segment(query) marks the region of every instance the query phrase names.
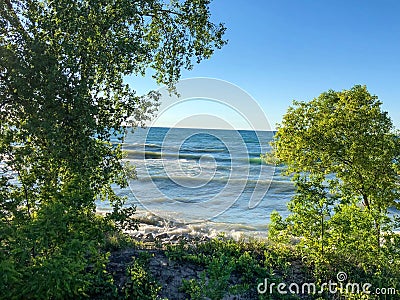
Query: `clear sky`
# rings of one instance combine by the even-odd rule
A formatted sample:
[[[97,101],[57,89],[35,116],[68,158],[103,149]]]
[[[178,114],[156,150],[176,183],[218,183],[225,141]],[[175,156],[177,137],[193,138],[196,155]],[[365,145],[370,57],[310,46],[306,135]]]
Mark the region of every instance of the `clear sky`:
[[[339,90],[348,89],[357,84],[367,85],[370,92],[377,95],[382,102],[384,110],[388,111],[396,127],[400,129],[400,0],[331,0],[327,1],[313,0],[255,0],[251,1],[239,0],[214,0],[211,4],[212,21],[225,23],[229,42],[222,50],[218,50],[211,59],[194,66],[194,70],[183,72],[183,78],[200,77],[210,77],[228,81],[242,88],[256,100],[265,112],[272,126],[280,120],[293,100],[309,100],[330,89]],[[132,77],[127,80],[140,94],[157,87],[150,78],[140,78]]]

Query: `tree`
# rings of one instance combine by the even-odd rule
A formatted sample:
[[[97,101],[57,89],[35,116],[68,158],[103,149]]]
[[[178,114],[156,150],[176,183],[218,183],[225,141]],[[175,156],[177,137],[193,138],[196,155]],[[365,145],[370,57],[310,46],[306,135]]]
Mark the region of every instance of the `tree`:
[[[355,86],[350,90],[339,92],[331,90],[322,94],[317,98],[309,102],[294,102],[294,106],[289,108],[277,132],[273,145],[277,158],[288,166],[287,172],[304,176],[313,175],[323,176],[327,179],[331,178],[330,189],[336,194],[341,203],[347,203],[353,199],[359,200],[375,221],[377,241],[379,246],[381,216],[387,213],[387,209],[392,206],[398,206],[396,200],[399,196],[399,179],[397,171],[400,155],[399,137],[395,132],[391,121],[387,113],[381,110],[381,103],[376,96],[372,96],[367,90],[365,86]]]
[[[125,168],[121,161],[123,154],[121,148],[110,141],[116,135],[122,143],[127,126],[136,127],[151,117],[155,110],[158,94],[153,92],[143,96],[137,95],[123,79],[128,74],[144,74],[148,68],[155,69],[155,81],[168,85],[172,91],[182,68],[191,69],[194,62],[209,58],[216,48],[221,48],[225,43],[222,37],[226,28],[210,23],[209,0],[172,1],[168,4],[160,0],[61,0],[57,1],[43,0],[5,0],[0,3],[0,159],[1,163],[0,210],[0,256],[2,268],[7,271],[0,282],[2,292],[19,292],[21,297],[31,297],[35,287],[22,284],[21,279],[34,270],[38,274],[49,274],[49,270],[59,270],[60,265],[72,266],[60,274],[65,277],[63,281],[46,280],[50,286],[42,285],[45,298],[70,296],[74,294],[84,294],[89,285],[84,271],[98,259],[98,244],[104,237],[103,232],[113,224],[134,226],[128,217],[133,210],[122,210],[124,199],[117,196],[111,188],[112,184],[127,185]],[[104,220],[95,215],[95,199],[109,200],[114,209]],[[66,263],[74,260],[83,264]],[[82,246],[86,251],[78,251]]]

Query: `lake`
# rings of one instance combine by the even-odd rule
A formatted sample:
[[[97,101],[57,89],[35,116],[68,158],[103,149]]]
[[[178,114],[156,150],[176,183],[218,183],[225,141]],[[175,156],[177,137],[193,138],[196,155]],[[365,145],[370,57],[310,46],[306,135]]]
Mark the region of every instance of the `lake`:
[[[127,205],[136,205],[139,212],[147,212],[172,221],[188,224],[206,224],[217,228],[222,231],[234,230],[265,233],[271,212],[275,210],[284,216],[288,215],[286,204],[294,194],[294,187],[289,178],[282,175],[282,167],[265,164],[259,156],[271,150],[269,144],[275,133],[270,131],[224,130],[211,129],[165,128],[153,127],[148,129],[139,128],[133,133],[128,133],[122,148],[127,152],[127,161],[136,166],[137,180],[130,181],[129,188],[123,189],[115,188],[118,194],[127,197]],[[107,210],[107,203],[97,202],[99,210]]]

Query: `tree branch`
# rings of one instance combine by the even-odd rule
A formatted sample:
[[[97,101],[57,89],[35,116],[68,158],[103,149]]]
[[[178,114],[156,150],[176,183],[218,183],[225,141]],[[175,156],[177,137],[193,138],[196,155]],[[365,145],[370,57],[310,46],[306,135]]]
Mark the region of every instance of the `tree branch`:
[[[13,7],[12,2],[11,4],[10,0],[4,0],[7,8],[10,14],[11,15],[7,18],[10,23],[11,24],[17,29],[18,29],[23,36],[28,39],[31,39],[27,31],[26,31]]]
[[[160,10],[156,10],[156,12],[167,13],[165,14],[170,14],[183,17],[184,15],[185,14],[174,11],[166,9],[158,9]],[[142,16],[154,17],[158,17],[157,15],[150,11],[144,11],[142,14]]]

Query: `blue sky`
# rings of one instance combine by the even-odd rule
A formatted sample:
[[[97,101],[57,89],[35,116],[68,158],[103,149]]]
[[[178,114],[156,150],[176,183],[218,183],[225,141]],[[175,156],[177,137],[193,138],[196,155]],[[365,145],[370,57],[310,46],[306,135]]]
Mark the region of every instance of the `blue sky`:
[[[357,84],[366,85],[371,93],[378,95],[383,104],[384,110],[388,111],[396,127],[400,129],[400,1],[394,0],[359,1],[278,0],[274,1],[214,0],[211,4],[212,21],[225,23],[229,42],[222,50],[216,51],[212,58],[194,67],[193,71],[184,71],[182,78],[201,77],[210,77],[228,81],[238,86],[250,94],[259,104],[265,112],[272,125],[280,121],[293,99],[300,100],[310,100],[328,89],[340,90],[348,89]],[[158,87],[150,78],[132,78],[127,81],[141,94]]]

